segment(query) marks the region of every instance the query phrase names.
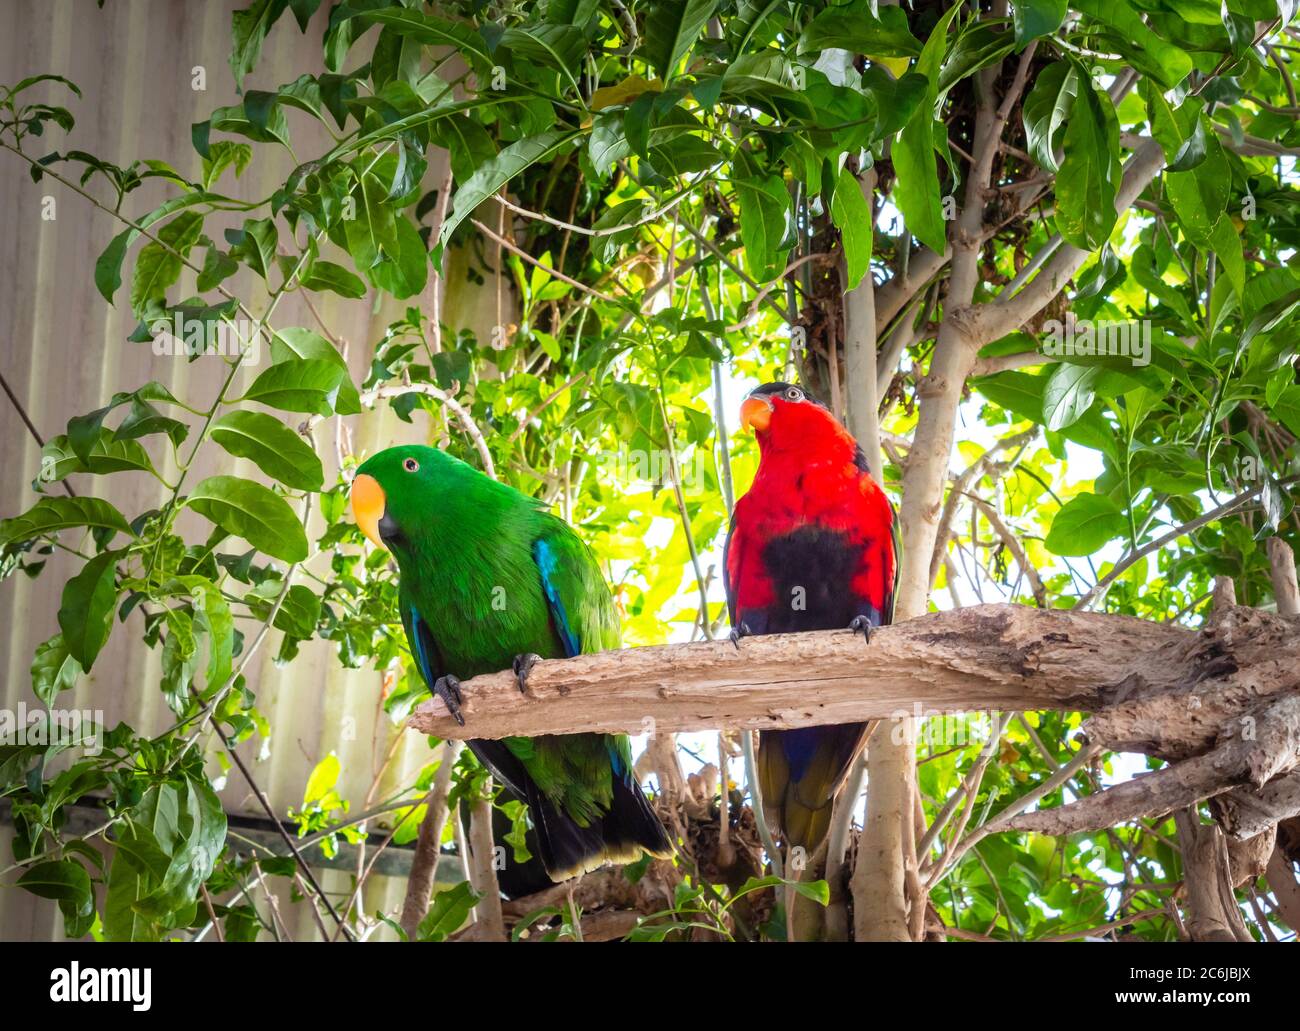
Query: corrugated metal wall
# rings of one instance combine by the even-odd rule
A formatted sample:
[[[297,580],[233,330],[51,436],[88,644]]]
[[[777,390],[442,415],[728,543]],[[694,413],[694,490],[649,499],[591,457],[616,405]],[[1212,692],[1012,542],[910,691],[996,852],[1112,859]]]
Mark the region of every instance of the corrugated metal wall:
[[[202,165],[190,142],[190,125],[238,99],[228,64],[230,12],[244,4],[116,1],[100,9],[88,0],[19,0],[4,8],[8,30],[0,42],[0,82],[11,84],[28,75],[53,71],[81,86],[83,98],[44,84],[34,96],[67,105],[78,119],[74,131],[29,141],[32,156],[78,148],[119,164],[156,156],[196,179]],[[209,400],[217,389],[213,362],[154,356],[149,346],[126,341],[135,324],[127,307],[128,281],[110,310],[93,286],[94,260],[122,226],[110,215],[50,179],[34,185],[21,158],[0,150],[0,368],[45,439],[62,433],[69,417],[94,409],[113,393],[159,379],[181,398]],[[268,744],[255,739],[244,751],[278,812],[300,802],[306,776],[333,749],[344,765],[340,791],[358,810],[395,733],[380,710],[380,674],[339,669],[329,646],[306,647],[288,669],[272,663],[278,642],[272,636],[250,667],[250,681],[274,734]],[[123,719],[142,732],[160,731],[172,721],[160,693],[158,655],[138,643],[139,622],[116,628],[113,640],[64,706],[102,710],[109,727]],[[28,669],[35,646],[56,632],[61,585],[76,566],[59,553],[38,580],[15,576],[0,585],[0,707],[33,702]],[[410,302],[349,301],[327,293],[313,301],[325,325],[348,346],[355,380],[364,377],[374,342]],[[319,71],[326,4],[305,36],[287,14],[273,31],[245,88],[272,89],[306,71]],[[6,397],[0,399],[0,515],[18,514],[38,499],[30,486],[39,467],[39,449]],[[60,939],[63,925],[56,906],[14,889],[0,888],[0,939]],[[130,517],[160,502],[163,488],[149,476],[119,473],[108,478],[72,477],[78,493],[104,495]],[[267,197],[294,164],[281,149],[261,145],[237,186],[227,173],[218,188],[243,198]],[[444,302],[444,322],[481,330],[495,321],[495,283],[477,289],[453,274],[454,287]],[[353,446],[358,453],[421,437],[422,421],[413,426],[371,414],[352,420]],[[423,737],[406,735],[375,796],[381,797],[409,779],[429,755]],[[332,142],[308,118],[288,112],[298,160],[324,152]],[[190,481],[221,471],[258,476],[256,469],[207,446]],[[399,905],[403,883],[395,878],[375,878],[364,902],[365,912]],[[271,325],[319,328],[307,306],[290,294],[277,307]],[[143,215],[171,193],[153,183],[129,195],[122,209],[129,216]],[[261,812],[234,771],[223,796],[229,812]],[[317,933],[305,906],[281,907],[298,940]],[[267,297],[241,278],[230,282],[256,315],[264,311]],[[319,435],[328,477],[337,469],[329,425]],[[10,861],[9,830],[0,824],[0,869]],[[425,182],[436,189],[447,169],[435,159]],[[346,875],[328,872],[323,883],[332,891],[346,888]],[[92,181],[89,191],[111,205],[111,191]],[[225,224],[211,218],[204,230],[216,240]],[[206,91],[192,88],[197,67],[206,72]],[[193,274],[186,271],[179,297],[193,291]],[[45,219],[45,197],[54,197],[54,219]],[[364,45],[355,52],[357,65],[369,55]]]

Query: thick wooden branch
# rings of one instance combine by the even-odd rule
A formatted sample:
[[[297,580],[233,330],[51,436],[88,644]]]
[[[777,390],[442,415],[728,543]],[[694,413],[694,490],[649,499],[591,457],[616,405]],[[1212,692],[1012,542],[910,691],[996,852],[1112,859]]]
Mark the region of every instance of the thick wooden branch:
[[[925,616],[873,632],[869,644],[847,630],[745,638],[736,649],[728,641],[640,648],[539,662],[530,674],[527,695],[520,693],[510,672],[483,676],[463,683],[465,728],[456,726],[437,699],[421,705],[410,722],[421,732],[454,738],[599,732],[680,732],[722,727],[774,729],[895,717],[1002,709],[1110,710],[1125,718],[1098,727],[1097,739],[1123,738],[1149,753],[1172,759],[1211,751],[1226,719],[1238,716],[1263,695],[1297,688],[1300,640],[1295,621],[1246,609],[1214,631],[1196,632],[1128,617],[1010,605],[986,605]],[[1165,726],[1156,726],[1145,714],[1149,705],[1157,707]]]
[[[529,675],[527,695],[521,694],[511,673],[480,676],[463,684],[465,728],[455,725],[438,699],[420,705],[410,723],[420,731],[441,736],[489,738],[579,732],[680,732],[722,727],[769,729],[864,721],[869,719],[999,709],[1094,709],[1117,678],[1116,657],[1129,660],[1120,674],[1163,679],[1159,654],[1192,634],[1180,628],[1124,617],[990,605],[931,615],[872,632],[870,643],[849,630],[743,638],[737,647],[726,641],[632,649],[538,662]]]
[[[1011,822],[1014,829],[1059,835],[1110,827],[1143,817],[1160,816],[1221,794],[1235,784],[1265,785],[1280,772],[1300,761],[1300,695],[1286,695],[1237,722],[1225,725],[1221,742],[1212,751],[1146,774],[1059,808],[1025,814]],[[1250,834],[1233,833],[1242,839],[1266,831],[1276,820],[1259,825],[1249,823]],[[1240,789],[1222,797],[1227,800],[1241,793]],[[1286,777],[1272,783],[1285,783]]]
[[[1221,797],[1219,801],[1222,811],[1222,821],[1226,830],[1232,837],[1240,839],[1250,838],[1265,831],[1280,822],[1300,815],[1300,769],[1267,783],[1259,790],[1247,787],[1236,788]]]

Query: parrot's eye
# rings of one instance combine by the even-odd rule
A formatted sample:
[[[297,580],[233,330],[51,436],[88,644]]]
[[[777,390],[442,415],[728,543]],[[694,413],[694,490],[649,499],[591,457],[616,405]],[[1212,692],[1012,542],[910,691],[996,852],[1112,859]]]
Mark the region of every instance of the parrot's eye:
[[[419,468],[419,463],[413,458],[408,458],[403,461],[403,468],[408,472],[415,473]]]
[[[791,386],[783,393],[786,399],[793,402],[799,402],[804,400],[804,393],[797,387]]]

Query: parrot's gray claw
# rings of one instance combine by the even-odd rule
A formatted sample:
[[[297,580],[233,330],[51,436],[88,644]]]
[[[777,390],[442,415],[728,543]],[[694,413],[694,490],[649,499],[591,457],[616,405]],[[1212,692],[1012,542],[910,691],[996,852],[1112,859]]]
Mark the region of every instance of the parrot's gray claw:
[[[733,645],[739,651],[739,640],[744,637],[752,635],[752,632],[746,623],[742,622],[730,629],[729,639]]]
[[[848,629],[854,633],[861,632],[864,637],[864,643],[869,643],[873,627],[868,617],[861,615],[857,615],[852,620],[849,625]]]
[[[433,693],[444,702],[450,714],[461,727],[465,726],[465,720],[461,712],[461,705],[463,698],[460,688],[460,681],[454,676],[449,674],[438,678],[433,685]]]
[[[514,656],[512,666],[519,691],[523,694],[527,695],[527,679],[532,669],[540,657],[534,653],[526,653]]]

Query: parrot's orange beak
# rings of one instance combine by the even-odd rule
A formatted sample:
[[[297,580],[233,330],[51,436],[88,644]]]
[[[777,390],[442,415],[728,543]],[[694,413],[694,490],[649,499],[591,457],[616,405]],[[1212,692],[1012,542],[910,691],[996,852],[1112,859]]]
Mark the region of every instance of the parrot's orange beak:
[[[759,397],[750,397],[745,400],[741,406],[740,415],[742,426],[754,432],[764,431],[768,429],[772,415],[772,403],[766,399]]]
[[[377,480],[367,474],[359,474],[354,478],[351,493],[351,505],[355,521],[367,538],[378,547],[386,550],[379,532],[379,523],[385,513],[386,505],[386,495]]]

